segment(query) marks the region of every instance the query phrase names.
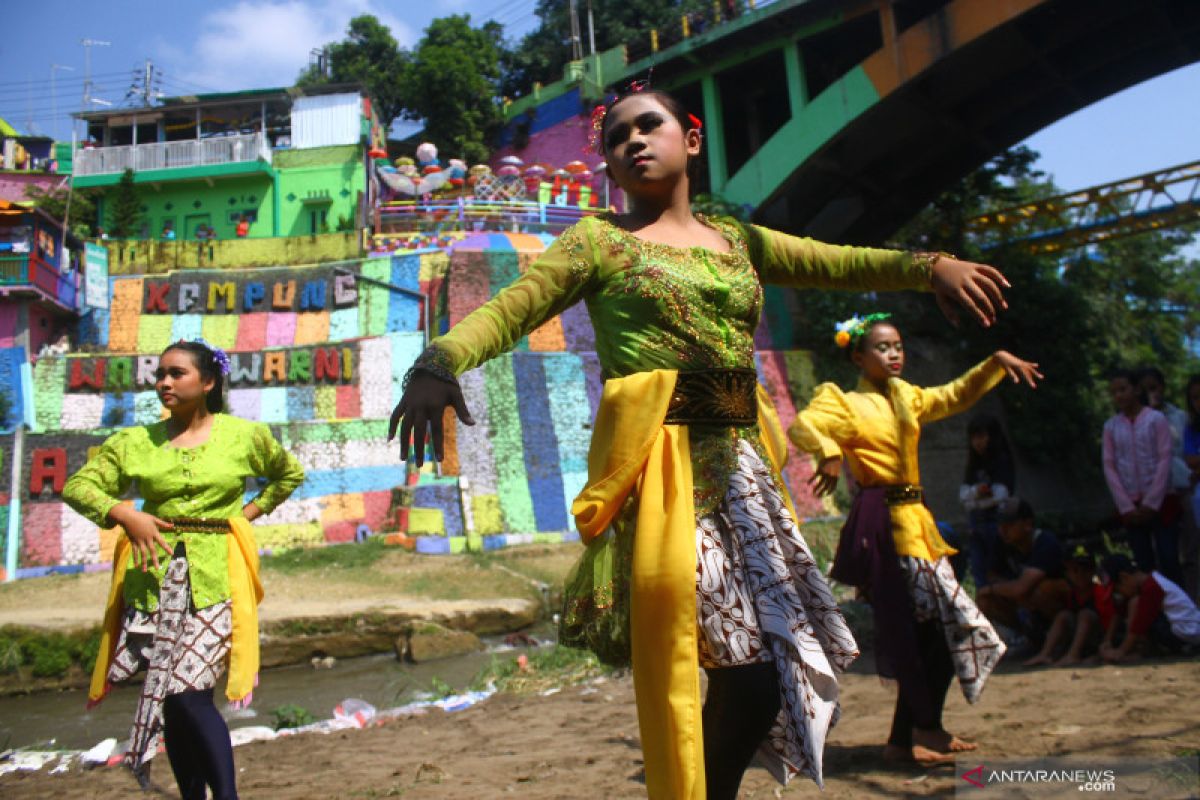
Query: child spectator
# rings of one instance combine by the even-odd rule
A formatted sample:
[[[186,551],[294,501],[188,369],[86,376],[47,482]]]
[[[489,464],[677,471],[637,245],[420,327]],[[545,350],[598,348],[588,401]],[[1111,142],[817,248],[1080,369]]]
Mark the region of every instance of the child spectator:
[[[1182,444],[1182,454],[1189,473],[1190,524],[1185,530],[1182,549],[1185,568],[1185,579],[1184,588],[1193,599],[1200,596],[1200,529],[1200,375],[1193,375],[1187,383],[1185,395],[1187,405],[1188,421],[1185,427]]]
[[[1001,545],[996,522],[996,506],[1015,492],[1015,472],[1008,442],[998,420],[992,415],[978,414],[968,422],[968,458],[960,493],[960,500],[967,511],[970,529],[969,553],[971,573],[977,589],[988,584],[987,571]]]
[[[1078,545],[1064,563],[1065,575],[1068,582],[1067,607],[1058,613],[1046,636],[1042,649],[1036,656],[1024,662],[1025,667],[1052,663],[1056,666],[1069,666],[1081,663],[1087,650],[1096,647],[1111,622],[1114,612],[1111,595],[1111,587],[1097,582],[1094,556],[1082,545]],[[1070,636],[1070,643],[1062,657],[1053,662],[1054,654]]]
[[[237,224],[235,232],[238,238],[246,238],[248,235],[250,224],[248,217],[242,214]]]
[[[1110,394],[1117,413],[1104,424],[1102,449],[1105,478],[1121,519],[1127,531],[1137,566],[1146,571],[1157,569],[1174,581],[1180,580],[1177,513],[1173,519],[1165,502],[1169,489],[1173,450],[1170,425],[1163,413],[1147,407],[1140,392],[1137,376],[1128,370],[1118,370],[1109,381]]]
[[[1035,640],[1042,639],[1046,630],[1068,603],[1069,588],[1066,579],[1061,545],[1054,534],[1036,527],[1033,509],[1028,502],[1012,496],[997,506],[997,521],[999,536],[1005,547],[1000,548],[990,570],[989,583],[977,591],[977,605],[991,621],[1019,631]]]
[[[1115,593],[1125,600],[1124,626],[1120,617],[1114,618],[1100,647],[1100,655],[1107,662],[1118,663],[1137,659],[1148,643],[1165,652],[1175,653],[1200,646],[1200,610],[1181,588],[1158,571],[1148,572],[1135,565],[1128,557],[1121,554],[1112,554],[1104,559],[1103,570]],[[1115,645],[1118,630],[1123,628],[1124,635],[1119,645]]]

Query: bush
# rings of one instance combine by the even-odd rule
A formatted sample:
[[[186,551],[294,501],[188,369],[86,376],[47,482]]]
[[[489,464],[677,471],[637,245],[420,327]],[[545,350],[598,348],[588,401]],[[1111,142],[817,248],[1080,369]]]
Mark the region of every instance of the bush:
[[[502,692],[526,694],[542,691],[551,688],[581,684],[614,673],[613,669],[603,664],[589,651],[558,645],[529,653],[523,670],[517,658],[500,658],[496,656],[477,674],[471,683],[471,689],[483,689],[490,685]]]
[[[23,662],[21,647],[17,639],[8,635],[0,635],[0,674],[9,674],[17,671]]]
[[[14,626],[0,627],[0,674],[14,674],[26,669],[35,677],[62,677],[76,664],[84,673],[90,673],[98,657],[101,632],[100,627],[64,633]]]
[[[32,674],[36,677],[58,677],[66,673],[72,663],[71,644],[62,634],[52,634],[41,638],[27,640],[22,646],[24,661],[32,666]]]
[[[294,704],[286,704],[277,707],[271,711],[274,718],[273,726],[276,731],[285,728],[296,728],[311,724],[316,721],[312,713],[304,707]]]

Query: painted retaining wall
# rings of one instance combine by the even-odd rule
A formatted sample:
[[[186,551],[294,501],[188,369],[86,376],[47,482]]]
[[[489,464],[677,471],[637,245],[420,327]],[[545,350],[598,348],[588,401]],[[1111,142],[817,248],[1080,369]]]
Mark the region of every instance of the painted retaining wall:
[[[402,376],[425,343],[420,302],[378,284],[385,283],[431,296],[436,332],[456,322],[529,267],[546,244],[544,236],[487,234],[462,241],[453,251],[431,250],[369,258],[350,266],[377,283],[353,282],[327,266],[175,271],[164,275],[117,275],[110,278],[111,308],[88,313],[78,327],[74,353],[40,358],[32,370],[32,395],[38,431],[26,434],[17,494],[21,502],[17,576],[99,568],[111,557],[112,533],[99,530],[61,503],[61,485],[112,429],[157,420],[162,412],[152,387],[157,354],[173,340],[200,336],[230,351],[233,363],[228,400],[232,413],[267,422],[305,467],[309,477],[292,498],[255,527],[263,548],[347,541],[394,524],[399,506],[407,506],[408,529],[425,553],[463,550],[469,533],[486,547],[525,541],[559,541],[572,535],[568,505],[586,481],[586,454],[601,388],[593,334],[584,304],[577,305],[521,341],[514,351],[462,376],[463,391],[477,425],[448,425],[446,455],[440,477],[427,466],[413,485],[399,461],[398,445],[385,442],[387,419],[400,396]],[[812,367],[805,353],[774,349],[765,327],[760,333],[759,372],[786,426],[795,414],[792,398],[812,391]],[[821,509],[807,493],[808,459],[794,458],[784,475],[805,514]],[[12,436],[0,437],[0,475],[11,456]]]

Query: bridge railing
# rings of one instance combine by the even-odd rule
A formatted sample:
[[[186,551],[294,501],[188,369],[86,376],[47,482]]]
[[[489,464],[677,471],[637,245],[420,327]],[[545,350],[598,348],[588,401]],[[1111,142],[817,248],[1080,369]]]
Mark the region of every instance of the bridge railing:
[[[1018,244],[1033,252],[1051,253],[1159,228],[1182,224],[1200,219],[1200,160],[1166,169],[993,211],[967,221],[966,229],[978,237],[983,250],[990,250],[1006,244]]]
[[[779,0],[713,0],[710,10],[682,15],[669,25],[641,32],[626,43],[627,61],[633,63],[694,36],[725,24],[742,15],[771,4]]]
[[[487,231],[517,230],[527,232],[560,232],[585,217],[600,212],[600,208],[516,200],[498,201],[463,198],[431,201],[404,201],[381,204],[377,210],[376,233],[393,232],[472,230]]]

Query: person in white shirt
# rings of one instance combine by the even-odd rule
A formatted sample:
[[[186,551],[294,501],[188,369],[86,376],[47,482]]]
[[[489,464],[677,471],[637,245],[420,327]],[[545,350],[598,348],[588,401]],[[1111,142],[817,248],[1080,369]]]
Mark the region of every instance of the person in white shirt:
[[[1100,655],[1106,662],[1117,663],[1137,658],[1146,645],[1152,645],[1159,650],[1170,653],[1185,652],[1200,645],[1200,610],[1179,586],[1157,571],[1148,572],[1137,567],[1124,554],[1111,554],[1103,560],[1103,572],[1124,605],[1124,619],[1119,615],[1113,620],[1100,647]],[[1116,645],[1116,634],[1123,627],[1124,639]]]
[[[1174,582],[1182,581],[1178,550],[1178,503],[1173,509],[1166,502],[1169,491],[1173,454],[1170,424],[1162,413],[1147,407],[1139,390],[1138,376],[1131,371],[1121,370],[1114,373],[1108,386],[1117,413],[1104,424],[1102,451],[1104,474],[1119,515],[1126,529],[1133,554],[1139,568],[1148,571],[1157,569]]]

